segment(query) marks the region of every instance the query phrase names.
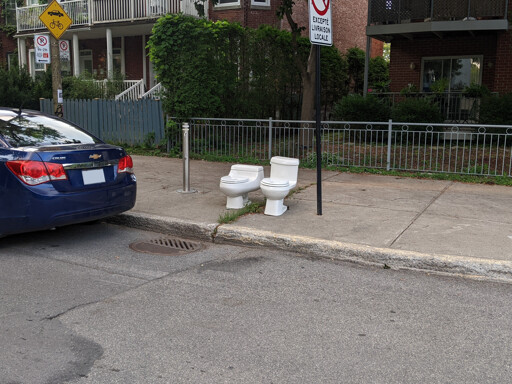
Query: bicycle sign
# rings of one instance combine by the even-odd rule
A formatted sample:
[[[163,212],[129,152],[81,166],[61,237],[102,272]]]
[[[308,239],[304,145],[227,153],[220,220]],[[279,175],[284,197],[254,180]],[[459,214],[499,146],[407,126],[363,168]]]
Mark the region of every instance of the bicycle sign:
[[[330,0],[309,0],[310,30],[310,40],[312,44],[332,46],[332,28],[331,7]]]
[[[58,40],[62,35],[69,27],[72,23],[71,19],[66,13],[59,3],[55,0],[53,0],[43,12],[39,17],[39,18],[48,29],[54,37]]]

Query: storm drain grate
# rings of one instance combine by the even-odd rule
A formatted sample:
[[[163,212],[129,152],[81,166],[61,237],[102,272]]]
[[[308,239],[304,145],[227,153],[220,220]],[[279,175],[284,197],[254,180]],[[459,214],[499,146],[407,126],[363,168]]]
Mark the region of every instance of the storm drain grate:
[[[150,240],[138,241],[130,244],[130,248],[135,251],[153,254],[166,255],[179,255],[199,250],[203,247],[201,243],[177,238],[159,238]]]

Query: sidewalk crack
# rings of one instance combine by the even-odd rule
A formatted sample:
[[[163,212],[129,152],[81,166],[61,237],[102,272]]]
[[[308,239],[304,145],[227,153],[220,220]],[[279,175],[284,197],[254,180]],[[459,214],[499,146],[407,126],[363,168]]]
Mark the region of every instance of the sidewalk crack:
[[[400,233],[400,234],[387,246],[391,248],[403,235],[419,218],[427,209],[445,193],[454,183],[454,181],[452,181],[440,191],[437,195],[433,197],[427,205],[417,214],[415,216],[407,226]]]

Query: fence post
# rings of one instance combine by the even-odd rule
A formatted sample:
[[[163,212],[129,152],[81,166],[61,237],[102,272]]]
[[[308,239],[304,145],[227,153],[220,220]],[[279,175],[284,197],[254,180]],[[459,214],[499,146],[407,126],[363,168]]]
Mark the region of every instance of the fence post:
[[[269,157],[268,155],[269,160],[271,160],[272,154],[272,121],[272,117],[269,117]]]
[[[388,172],[391,168],[391,154],[392,134],[392,121],[393,120],[389,119],[388,124],[388,137],[387,156],[387,166],[386,168]]]
[[[177,191],[180,193],[193,193],[197,191],[190,188],[190,170],[189,147],[189,123],[183,123],[182,127],[183,141],[183,189]]]

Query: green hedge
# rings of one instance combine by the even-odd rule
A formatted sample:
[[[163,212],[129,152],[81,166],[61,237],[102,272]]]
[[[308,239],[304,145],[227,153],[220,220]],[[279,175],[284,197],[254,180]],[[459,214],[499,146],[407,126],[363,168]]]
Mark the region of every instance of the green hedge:
[[[365,97],[355,94],[343,98],[342,101],[334,106],[333,115],[334,120],[347,121],[374,121],[381,122],[389,120],[390,116],[390,108],[380,99],[373,95],[368,95]]]
[[[444,120],[438,105],[427,98],[408,98],[394,105],[391,111],[391,116],[392,120],[397,122],[420,123],[442,123]]]
[[[480,114],[479,119],[482,124],[512,125],[512,93],[499,96],[492,96],[484,97],[481,101],[479,113]]]
[[[149,41],[150,55],[156,73],[166,90],[164,108],[171,115],[183,118],[194,116],[245,118],[278,117],[284,119],[299,119],[302,100],[302,80],[298,64],[307,62],[311,46],[308,39],[299,37],[297,52],[293,47],[291,33],[268,26],[262,26],[258,29],[244,28],[238,24],[221,21],[214,22],[183,15],[166,15],[158,20],[153,29],[153,33]],[[331,110],[336,101],[348,93],[349,85],[355,81],[356,87],[362,89],[364,62],[364,51],[354,47],[343,56],[335,47],[321,47],[322,103],[324,115]],[[375,75],[371,78],[379,82],[386,81],[387,63],[378,60],[372,65]]]

